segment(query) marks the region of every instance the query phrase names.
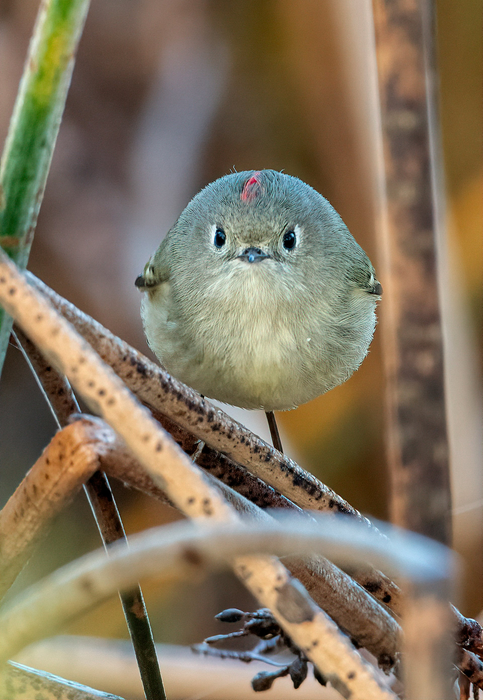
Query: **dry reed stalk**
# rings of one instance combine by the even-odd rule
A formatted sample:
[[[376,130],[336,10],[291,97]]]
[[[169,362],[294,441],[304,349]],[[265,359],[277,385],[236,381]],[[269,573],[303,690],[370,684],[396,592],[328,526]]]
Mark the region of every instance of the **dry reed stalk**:
[[[387,208],[383,213],[380,229],[382,257],[381,275],[385,299],[381,307],[387,389],[387,441],[391,480],[392,520],[399,525],[445,543],[451,542],[451,499],[444,388],[443,345],[437,279],[437,223],[434,211],[434,176],[431,149],[435,146],[436,104],[433,92],[432,0],[373,0],[384,145],[384,161]]]

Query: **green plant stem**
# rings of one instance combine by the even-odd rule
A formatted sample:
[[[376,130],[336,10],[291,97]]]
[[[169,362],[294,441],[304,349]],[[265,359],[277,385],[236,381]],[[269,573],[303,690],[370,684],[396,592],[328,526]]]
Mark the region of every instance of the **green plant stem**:
[[[141,589],[139,583],[129,591],[120,591],[119,594],[142,680],[146,700],[166,700],[166,695],[161,675],[150,624]],[[105,547],[119,540],[127,540],[120,515],[106,475],[98,470],[85,484],[84,489],[90,505]]]
[[[19,267],[24,268],[28,259],[34,231],[73,69],[75,53],[83,28],[90,0],[43,0],[39,12],[30,45],[0,165],[0,244]],[[0,307],[0,374],[11,330],[12,321]]]

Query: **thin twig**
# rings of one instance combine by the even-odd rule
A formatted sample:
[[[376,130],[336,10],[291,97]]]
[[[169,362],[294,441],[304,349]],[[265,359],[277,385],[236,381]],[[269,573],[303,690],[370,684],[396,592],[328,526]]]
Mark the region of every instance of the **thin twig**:
[[[283,448],[277,423],[275,416],[273,411],[267,411],[266,416],[274,448],[283,454]]]
[[[119,592],[121,602],[138,664],[146,698],[146,700],[166,700],[166,695],[156,654],[152,632],[141,588],[137,583],[132,590]],[[73,414],[80,413],[80,408],[67,379],[50,366],[35,346],[19,329],[14,335],[17,344],[23,353],[39,384],[60,428],[66,425]],[[102,471],[97,471],[84,483],[84,490],[92,511],[102,540],[107,552],[108,545],[119,540],[126,540],[123,524],[106,475]]]

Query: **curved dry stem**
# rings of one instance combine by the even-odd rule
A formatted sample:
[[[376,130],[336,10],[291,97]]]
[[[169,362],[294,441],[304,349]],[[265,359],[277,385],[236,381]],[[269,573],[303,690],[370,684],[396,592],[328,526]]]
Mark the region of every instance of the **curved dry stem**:
[[[4,595],[30,557],[37,544],[47,533],[53,520],[70,502],[83,485],[100,466],[99,459],[95,446],[105,441],[106,450],[113,437],[112,431],[104,426],[93,426],[77,423],[57,433],[49,445],[0,512],[0,599]]]

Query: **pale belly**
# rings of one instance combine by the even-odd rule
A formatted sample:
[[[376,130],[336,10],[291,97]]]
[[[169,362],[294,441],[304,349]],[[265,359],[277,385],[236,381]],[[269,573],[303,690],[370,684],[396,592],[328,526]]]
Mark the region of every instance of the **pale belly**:
[[[179,369],[181,379],[205,395],[223,402],[250,409],[281,410],[292,408],[313,398],[321,392],[313,389],[309,393],[297,362],[300,355],[293,335],[288,328],[271,334],[265,329],[261,329],[251,326],[248,332],[230,340],[224,348],[223,361],[217,353],[206,350],[199,364],[194,363]]]
[[[292,317],[290,324],[280,313],[272,319],[265,313],[257,313],[247,305],[241,307],[245,312],[229,314],[222,318],[213,311],[204,315],[201,324],[197,317],[194,321],[181,323],[169,313],[168,285],[159,288],[154,295],[144,297],[142,313],[144,325],[149,344],[165,368],[175,377],[209,398],[248,409],[287,410],[309,401],[344,381],[355,371],[366,354],[374,328],[374,311],[367,315],[367,328],[361,335],[360,342],[346,344],[336,340],[337,324],[320,324],[310,327],[310,320]]]
[[[168,319],[168,314],[160,294],[154,302],[146,295],[143,305],[143,322],[150,346],[165,368],[175,377],[205,396],[243,408],[271,410],[287,410],[311,400],[346,380],[358,366],[365,354],[355,361],[340,357],[341,362],[327,366],[323,361],[324,352],[321,348],[321,328],[316,328],[314,333],[291,325],[279,317],[273,323],[265,316],[257,318],[254,314],[231,316],[229,320],[210,317],[211,327],[206,322],[190,327]]]

